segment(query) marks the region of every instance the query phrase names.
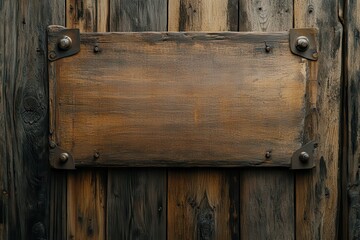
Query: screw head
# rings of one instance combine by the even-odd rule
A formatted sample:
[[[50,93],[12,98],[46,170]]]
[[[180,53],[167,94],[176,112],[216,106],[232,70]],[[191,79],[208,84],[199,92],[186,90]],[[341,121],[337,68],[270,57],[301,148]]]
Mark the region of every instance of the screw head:
[[[271,151],[267,151],[265,155],[265,156],[267,159],[271,158]]]
[[[51,59],[55,59],[56,57],[56,53],[53,51],[52,50],[49,54],[49,58]]]
[[[50,141],[49,144],[50,148],[52,149],[56,148],[56,143],[54,141]]]
[[[64,36],[60,39],[59,39],[58,43],[58,47],[62,50],[65,50],[63,51],[70,49],[72,45],[72,39],[68,36]]]
[[[310,155],[306,152],[301,152],[299,156],[299,160],[304,163],[308,162],[310,159]]]
[[[297,50],[301,51],[302,52],[306,51],[307,50],[309,46],[309,42],[308,38],[304,36],[301,36],[296,39],[296,46]]]
[[[68,161],[69,157],[69,154],[67,153],[61,153],[59,157],[59,160],[64,163]]]

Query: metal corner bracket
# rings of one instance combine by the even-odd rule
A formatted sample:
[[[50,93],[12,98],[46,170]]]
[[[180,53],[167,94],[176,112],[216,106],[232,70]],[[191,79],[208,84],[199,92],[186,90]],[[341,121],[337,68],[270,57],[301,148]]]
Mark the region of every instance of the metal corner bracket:
[[[49,61],[54,61],[63,58],[71,56],[77,54],[80,50],[80,33],[79,29],[66,29],[65,27],[57,25],[50,25],[47,29],[48,50],[47,55]]]
[[[294,152],[291,159],[291,168],[292,170],[311,169],[315,167],[314,155],[314,151],[317,147],[317,143],[314,141],[310,141],[310,142],[306,144],[299,149]]]
[[[60,148],[54,144],[50,144],[50,153],[49,160],[51,167],[57,169],[72,170],[76,169],[75,166],[74,160],[71,154],[71,153]]]
[[[290,49],[293,54],[297,55],[309,60],[316,61],[317,61],[319,56],[318,49],[318,29],[316,28],[298,28],[294,29],[290,29],[289,34],[289,41]]]

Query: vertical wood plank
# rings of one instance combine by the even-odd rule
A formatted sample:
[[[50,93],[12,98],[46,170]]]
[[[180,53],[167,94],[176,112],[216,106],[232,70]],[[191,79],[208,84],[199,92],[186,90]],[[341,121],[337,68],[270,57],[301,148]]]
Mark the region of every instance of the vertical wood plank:
[[[33,1],[0,1],[1,31],[0,37],[1,55],[0,59],[1,103],[1,146],[1,191],[3,235],[3,239],[49,239],[49,211],[50,179],[51,173],[48,162],[48,101],[47,81],[46,28],[48,24],[63,24],[64,3],[50,0],[43,2]]]
[[[239,193],[238,170],[232,170],[200,169],[175,170],[173,169],[169,171],[168,190],[168,239],[224,239],[239,239],[239,223],[238,219],[239,211]]]
[[[146,169],[136,168],[128,169],[109,170],[108,175],[107,234],[107,239],[142,239],[157,240],[166,239],[166,213],[167,209],[166,200],[166,190],[167,180],[166,169]],[[167,23],[167,0],[150,0],[146,1],[138,0],[110,0],[110,31],[166,31]]]
[[[359,65],[360,61],[359,54],[359,39],[360,17],[359,13],[360,7],[360,3],[347,0],[345,2],[344,17],[344,39],[346,48],[344,50],[345,57],[344,60],[344,74],[345,84],[344,86],[347,91],[345,106],[348,113],[345,120],[347,132],[346,132],[345,136],[348,143],[348,147],[345,151],[348,158],[346,169],[346,177],[344,183],[345,188],[342,189],[346,197],[345,199],[348,204],[344,210],[344,216],[342,220],[346,223],[343,228],[343,239],[360,239],[360,184],[359,160],[360,156],[359,141],[359,132],[360,126],[359,122],[360,98],[359,76],[360,78]],[[348,191],[344,191],[347,187]]]
[[[339,142],[341,79],[342,49],[342,26],[339,20],[337,0],[322,0],[318,1],[298,0],[294,0],[294,19],[295,27],[299,28],[304,27],[317,27],[319,30],[319,37],[320,53],[318,63],[318,82],[317,101],[316,106],[309,111],[307,118],[307,129],[306,140],[315,139],[319,145],[316,158],[316,168],[312,171],[300,172],[296,174],[296,239],[337,239],[338,234],[339,218],[338,214],[339,210],[339,179]]]
[[[294,225],[294,218],[295,214],[294,207],[294,174],[287,169],[248,169],[240,171],[240,206],[241,212],[240,216],[241,222],[241,239],[294,239],[295,226]],[[239,11],[239,27],[240,31],[262,31],[266,32],[275,31],[287,31],[292,28],[293,20],[293,1],[289,0],[281,1],[272,1],[240,0]]]
[[[107,171],[94,169],[78,169],[73,172],[68,172],[67,187],[67,239],[105,239],[106,235],[106,200],[107,178]],[[107,1],[85,0],[66,0],[66,28],[79,28],[81,32],[89,32],[106,31],[108,28],[108,13],[109,13]],[[95,151],[90,148],[89,151]]]
[[[198,169],[194,170],[184,169],[170,169],[168,175],[168,239],[239,239],[239,180],[238,171],[227,169],[218,170],[214,169]],[[238,31],[238,2],[233,0],[225,1],[218,0],[210,1],[180,0],[182,1],[169,0],[169,31],[226,31],[230,30],[234,31]]]
[[[5,109],[6,109],[4,97],[5,94],[3,86],[4,86],[5,74],[5,61],[6,63],[5,54],[5,42],[6,37],[5,34],[0,34],[0,87],[1,85],[0,94],[0,189],[1,187],[0,196],[0,239],[8,239],[8,206],[8,197],[7,199],[8,191],[7,193],[8,185],[7,172],[6,151],[6,130]],[[9,11],[9,3],[2,2],[0,5],[0,32],[4,33],[6,28],[5,23],[7,19],[6,15],[4,14],[6,10]]]

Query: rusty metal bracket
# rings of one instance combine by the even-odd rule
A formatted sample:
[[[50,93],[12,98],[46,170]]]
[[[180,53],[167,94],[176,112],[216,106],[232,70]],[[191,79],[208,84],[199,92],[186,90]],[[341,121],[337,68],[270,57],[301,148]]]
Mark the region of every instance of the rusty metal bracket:
[[[67,29],[62,26],[55,25],[51,25],[47,27],[48,45],[48,61],[54,61],[63,58],[71,56],[77,54],[80,50],[80,34],[79,29]]]
[[[303,146],[299,149],[293,153],[293,155],[291,159],[291,169],[295,170],[306,169],[310,169],[314,167],[315,167],[314,155],[314,151],[317,147],[317,143],[313,141],[311,141]]]
[[[53,144],[55,143],[50,143],[50,154],[49,158],[51,167],[55,168],[56,169],[73,170],[75,169],[75,165],[74,160],[71,154],[67,151],[66,151],[55,145]]]
[[[302,57],[307,59],[315,61],[318,60],[318,29],[316,28],[300,28],[296,29],[290,29],[289,34],[289,43],[291,51],[294,54]]]

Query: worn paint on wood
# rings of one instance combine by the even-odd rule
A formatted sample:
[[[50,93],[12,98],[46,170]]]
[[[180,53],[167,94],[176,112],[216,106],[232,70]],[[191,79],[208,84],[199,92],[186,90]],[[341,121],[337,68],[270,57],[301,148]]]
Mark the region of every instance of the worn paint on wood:
[[[55,131],[52,136],[58,145],[71,153],[77,166],[100,166],[104,165],[135,166],[147,165],[152,166],[180,166],[184,165],[207,166],[289,166],[293,152],[301,147],[304,116],[304,104],[306,84],[306,63],[289,51],[288,32],[275,34],[225,33],[183,33],[83,34],[80,54],[54,62],[56,88],[55,99],[51,100],[54,104]],[[272,46],[271,52],[266,52],[264,42]],[[265,157],[267,151],[271,152],[272,158]],[[94,54],[94,46],[99,48],[100,52]],[[93,158],[96,151],[99,157]]]
[[[107,239],[117,239],[121,236],[126,236],[127,239],[140,239],[138,238],[158,240],[166,239],[166,222],[167,204],[166,206],[167,180],[166,169],[142,169],[138,168],[134,169],[108,170],[108,199],[109,203],[107,209]],[[152,0],[144,1],[138,0],[134,1],[112,0],[110,3],[110,31],[166,31],[167,21],[167,0]],[[119,228],[120,225],[124,226],[124,222],[129,225],[125,228]],[[119,194],[124,192],[124,194],[119,196]],[[125,212],[133,214],[124,214]]]
[[[294,19],[295,27],[299,28],[304,27],[315,27],[319,28],[319,42],[320,50],[318,70],[318,85],[316,105],[308,113],[306,125],[307,132],[304,137],[308,140],[315,139],[318,143],[316,162],[316,167],[313,171],[305,172],[300,172],[296,174],[296,239],[337,239],[339,223],[339,197],[338,193],[339,183],[339,139],[340,113],[341,58],[342,53],[341,49],[342,43],[342,26],[339,21],[338,12],[338,1],[334,0],[330,1],[326,0],[318,1],[295,0]]]
[[[294,176],[286,170],[279,169],[254,170],[245,170],[240,172],[241,179],[240,184],[240,204],[241,214],[240,219],[242,219],[240,232],[243,239],[269,239],[273,238],[282,239],[295,239],[294,232],[295,231],[294,220],[295,215],[294,208]],[[239,0],[239,6],[240,16],[239,27],[240,31],[261,31],[265,32],[278,31],[287,31],[292,28],[293,16],[293,1],[289,0],[283,1],[257,1]],[[283,211],[279,212],[272,208],[263,208],[264,204],[271,206],[277,206],[280,198]],[[279,227],[274,219],[279,220],[283,227]],[[281,181],[281,187],[277,184]]]

